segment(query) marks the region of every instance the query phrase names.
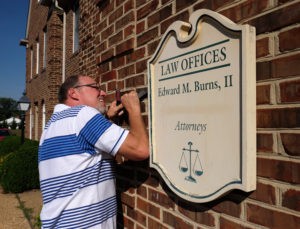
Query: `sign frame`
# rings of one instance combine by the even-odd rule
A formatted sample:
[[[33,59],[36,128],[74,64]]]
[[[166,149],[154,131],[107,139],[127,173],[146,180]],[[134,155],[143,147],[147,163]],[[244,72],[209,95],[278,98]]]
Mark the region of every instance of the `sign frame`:
[[[255,31],[254,27],[247,25],[239,25],[234,23],[230,20],[222,15],[206,9],[201,9],[193,13],[189,19],[190,23],[179,21],[173,22],[165,32],[155,52],[152,57],[148,62],[148,103],[149,127],[150,149],[150,167],[156,169],[170,189],[176,194],[182,198],[192,202],[202,203],[211,201],[221,196],[234,189],[239,189],[248,192],[256,189],[256,48],[255,44],[256,40]],[[211,193],[203,195],[197,193],[193,190],[184,190],[177,185],[174,180],[170,179],[170,174],[165,170],[164,165],[157,161],[156,157],[160,152],[157,151],[157,146],[155,141],[156,131],[154,110],[157,91],[155,86],[156,75],[154,69],[154,65],[158,58],[161,54],[170,37],[175,37],[178,44],[182,46],[190,44],[194,42],[201,32],[201,23],[208,21],[218,24],[222,30],[222,28],[233,32],[237,32],[241,34],[240,45],[241,48],[240,53],[241,64],[240,69],[240,159],[240,179],[228,183],[220,187]],[[189,142],[189,149],[183,148],[191,153],[193,143]]]

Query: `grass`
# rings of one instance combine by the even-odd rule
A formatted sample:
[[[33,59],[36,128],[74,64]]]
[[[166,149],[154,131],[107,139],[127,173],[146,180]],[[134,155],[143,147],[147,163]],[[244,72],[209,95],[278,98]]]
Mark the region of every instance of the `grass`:
[[[16,207],[22,210],[25,217],[30,225],[31,228],[34,229],[34,227],[31,222],[31,219],[33,219],[32,215],[33,211],[33,209],[31,208],[26,208],[24,203],[26,202],[22,201],[21,200],[18,194],[15,194],[17,201],[18,199],[19,205],[20,206]]]

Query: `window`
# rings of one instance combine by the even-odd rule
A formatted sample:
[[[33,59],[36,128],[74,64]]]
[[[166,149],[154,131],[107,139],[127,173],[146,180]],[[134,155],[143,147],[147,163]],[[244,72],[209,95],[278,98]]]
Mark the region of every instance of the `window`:
[[[35,140],[38,140],[38,120],[39,122],[38,115],[39,113],[38,109],[38,105],[36,103],[35,108],[35,109],[34,113],[35,111],[34,118],[34,126]]]
[[[31,46],[30,53],[30,61],[31,59],[30,68],[30,79],[32,79],[33,73],[33,49]]]
[[[37,41],[36,46],[36,74],[40,73],[39,72],[39,41]]]
[[[47,67],[46,66],[47,49],[47,31],[48,30],[44,29],[44,36],[43,51],[43,68]]]
[[[45,127],[46,117],[46,109],[45,104],[43,101],[42,112],[42,131]]]
[[[73,52],[74,52],[78,51],[79,47],[79,4],[77,0],[74,6],[73,11],[74,12],[73,15]]]

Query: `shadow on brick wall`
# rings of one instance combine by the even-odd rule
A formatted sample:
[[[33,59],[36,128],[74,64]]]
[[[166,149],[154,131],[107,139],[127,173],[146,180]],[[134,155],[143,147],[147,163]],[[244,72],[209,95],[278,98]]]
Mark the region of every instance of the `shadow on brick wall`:
[[[126,208],[135,209],[135,197],[130,195],[136,193],[140,185],[144,183],[148,180],[151,175],[151,170],[149,167],[149,160],[142,161],[127,161],[117,164],[116,169],[116,175],[117,197],[118,207],[117,224],[118,228],[124,228],[124,209]]]

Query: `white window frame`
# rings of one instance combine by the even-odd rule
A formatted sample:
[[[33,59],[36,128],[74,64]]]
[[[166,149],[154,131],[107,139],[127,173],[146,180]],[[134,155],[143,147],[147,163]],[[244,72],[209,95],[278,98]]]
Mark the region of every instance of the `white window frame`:
[[[36,74],[40,73],[39,72],[39,41],[35,41],[37,42],[36,45]]]
[[[42,130],[44,130],[46,121],[46,108],[45,103],[43,103],[42,110]]]
[[[33,77],[33,49],[31,46],[30,53],[31,57],[30,70],[30,79],[34,78]]]
[[[79,9],[79,3],[77,0],[73,7],[73,53],[77,52],[79,49],[79,18],[80,14]]]

